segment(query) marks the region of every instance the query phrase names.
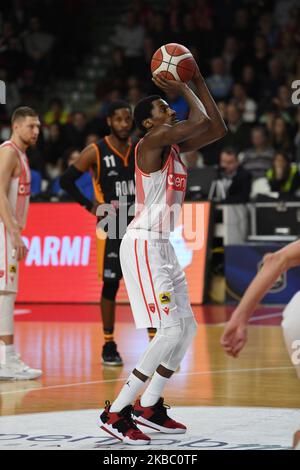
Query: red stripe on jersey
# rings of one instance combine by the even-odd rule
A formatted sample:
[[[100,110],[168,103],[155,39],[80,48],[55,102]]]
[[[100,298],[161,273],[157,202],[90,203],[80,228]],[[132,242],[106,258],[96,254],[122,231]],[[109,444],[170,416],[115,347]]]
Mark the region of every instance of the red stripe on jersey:
[[[136,193],[137,211],[135,215],[135,217],[132,222],[133,226],[141,214],[144,206],[145,200],[145,195],[143,185],[143,180],[142,182],[143,177],[141,173],[140,171],[136,172]]]
[[[138,148],[140,143],[143,139],[141,139],[136,146],[135,149],[134,154],[135,152],[135,169],[137,174],[140,174],[146,177],[150,177],[150,174],[148,174],[144,172],[138,167],[137,156],[138,152]]]
[[[25,210],[26,200],[23,196],[25,195],[25,192],[27,192],[27,196],[31,193],[29,192],[28,194],[28,188],[26,169],[25,164],[21,157],[18,154],[21,167],[21,173],[19,178],[18,191],[16,207],[16,214],[18,221],[20,217],[20,221],[21,220]]]
[[[142,293],[144,301],[148,314],[151,324],[152,327],[153,325],[151,315],[149,311],[149,308],[146,300],[145,293],[143,288],[139,266],[137,250],[137,240],[136,238],[134,242],[134,246],[136,262],[138,277]]]
[[[175,194],[174,195],[174,190],[172,186],[170,186],[168,182],[170,177],[174,176],[174,155],[172,155],[172,158],[168,167],[166,182],[166,204],[170,207],[174,204]]]
[[[7,286],[8,278],[8,263],[7,248],[8,250],[7,241],[7,231],[5,225],[4,228],[4,235],[5,253],[5,282]]]
[[[148,243],[146,239],[145,241],[145,253],[146,263],[150,280],[151,285],[154,298],[156,306],[158,313],[160,321],[161,319],[160,311],[156,296],[152,277],[151,272],[148,255]]]

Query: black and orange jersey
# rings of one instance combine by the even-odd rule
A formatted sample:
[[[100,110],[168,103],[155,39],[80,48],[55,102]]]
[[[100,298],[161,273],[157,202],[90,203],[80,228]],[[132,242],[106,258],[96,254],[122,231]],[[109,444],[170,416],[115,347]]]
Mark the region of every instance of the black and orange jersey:
[[[113,147],[108,138],[104,137],[97,144],[93,144],[96,150],[97,156],[97,165],[96,174],[93,179],[96,200],[100,203],[109,203],[113,200],[117,200],[122,196],[126,196],[128,205],[132,205],[135,200],[135,159],[134,155],[137,138],[129,138],[129,146],[126,155],[122,155],[117,149]]]

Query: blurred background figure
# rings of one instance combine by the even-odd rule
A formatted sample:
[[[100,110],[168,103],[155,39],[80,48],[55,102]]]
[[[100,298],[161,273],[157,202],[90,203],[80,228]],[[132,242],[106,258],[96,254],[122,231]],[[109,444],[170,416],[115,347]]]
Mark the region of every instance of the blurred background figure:
[[[217,185],[217,200],[219,200],[226,204],[242,204],[248,202],[251,190],[251,174],[240,165],[237,153],[233,148],[227,147],[221,152],[219,165],[218,180],[222,185]]]
[[[283,152],[278,151],[275,155],[272,164],[272,168],[268,170],[266,175],[272,192],[278,192],[281,199],[294,199],[297,193],[300,189],[300,176],[299,171],[296,164],[291,162],[289,156]]]

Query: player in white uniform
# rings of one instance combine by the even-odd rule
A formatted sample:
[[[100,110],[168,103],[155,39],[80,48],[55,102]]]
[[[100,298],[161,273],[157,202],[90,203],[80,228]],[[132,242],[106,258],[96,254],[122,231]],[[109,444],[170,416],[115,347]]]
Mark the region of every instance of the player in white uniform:
[[[26,149],[31,145],[35,145],[39,134],[40,126],[40,121],[35,111],[28,107],[19,107],[12,115],[12,134],[10,140],[4,142],[0,147],[0,380],[22,380],[38,378],[42,372],[31,368],[24,363],[14,349],[14,322],[13,317],[14,307],[18,286],[18,262],[26,257],[27,250],[21,237],[21,232],[26,223],[30,194],[30,171],[26,155]]]
[[[196,322],[190,305],[185,275],[180,267],[172,246],[167,238],[174,227],[184,199],[186,184],[186,169],[180,159],[179,151],[189,151],[198,149],[224,136],[226,132],[226,127],[198,69],[193,79],[197,95],[184,83],[172,81],[157,76],[153,79],[156,85],[166,93],[173,91],[183,96],[189,105],[189,118],[185,121],[177,122],[176,114],[160,96],[150,96],[140,101],[135,108],[134,115],[136,123],[146,134],[136,147],[136,216],[128,227],[120,247],[120,257],[123,274],[137,328],[156,327],[157,333],[123,387],[120,393],[111,406],[109,401],[100,417],[100,427],[126,444],[143,445],[150,443],[150,438],[140,431],[135,424],[142,424],[165,433],[182,433],[186,431],[185,425],[176,422],[167,415],[167,410],[163,403],[162,392],[169,379],[178,367],[196,332]],[[140,400],[131,405],[149,378],[151,379]]]
[[[247,325],[250,318],[258,304],[282,274],[292,268],[300,265],[300,241],[298,240],[273,253],[267,254],[264,258],[262,267],[248,287],[226,326],[221,339],[221,343],[227,354],[233,357],[237,357],[245,345],[247,340]],[[286,346],[299,378],[300,378],[300,366],[299,355],[296,350],[300,344],[300,290],[294,296],[283,311],[283,320],[282,325]],[[296,361],[293,360],[294,352],[297,357]]]
[[[267,254],[264,258],[262,269],[257,274],[245,292],[239,304],[232,315],[224,330],[221,340],[222,345],[228,355],[236,358],[247,342],[247,325],[250,318],[258,304],[267,293],[281,275],[288,270],[300,265],[300,241],[298,240],[275,252]],[[291,360],[295,368],[298,377],[300,380],[300,356],[299,352],[300,342],[300,291],[298,291],[284,309],[283,314],[282,328],[286,346]],[[294,438],[294,447],[300,448],[300,431],[296,431]]]

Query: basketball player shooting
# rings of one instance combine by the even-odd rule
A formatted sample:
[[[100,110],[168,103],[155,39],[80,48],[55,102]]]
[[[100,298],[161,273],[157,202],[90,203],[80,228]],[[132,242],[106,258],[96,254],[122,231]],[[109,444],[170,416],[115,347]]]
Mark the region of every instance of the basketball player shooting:
[[[0,147],[0,344],[4,351],[4,361],[0,361],[0,380],[20,380],[35,379],[42,375],[42,370],[32,369],[24,363],[14,349],[14,307],[18,286],[18,262],[26,258],[27,250],[21,236],[21,231],[25,227],[30,197],[30,171],[25,151],[30,146],[36,144],[40,129],[40,123],[37,113],[29,107],[20,107],[15,110],[12,117],[12,134],[10,140],[5,141]]]
[[[137,423],[164,433],[186,433],[186,426],[173,420],[168,416],[162,393],[169,380],[180,364],[196,333],[196,324],[190,304],[185,276],[179,264],[172,246],[168,238],[172,228],[166,222],[171,204],[181,208],[184,199],[187,171],[180,158],[179,153],[198,149],[225,136],[226,127],[215,103],[195,62],[193,80],[196,90],[196,95],[185,82],[166,79],[159,74],[153,77],[153,81],[164,93],[175,92],[183,96],[187,102],[190,110],[188,120],[177,122],[176,115],[167,102],[158,95],[150,96],[140,101],[135,107],[134,116],[136,124],[145,134],[136,147],[135,156],[136,194],[136,216],[129,225],[121,243],[120,256],[122,270],[135,322],[137,328],[157,327],[156,334],[113,403],[106,402],[106,406],[100,417],[100,427],[124,443],[136,445],[150,444],[150,438],[139,430]],[[135,399],[149,379],[149,384],[140,399]]]

